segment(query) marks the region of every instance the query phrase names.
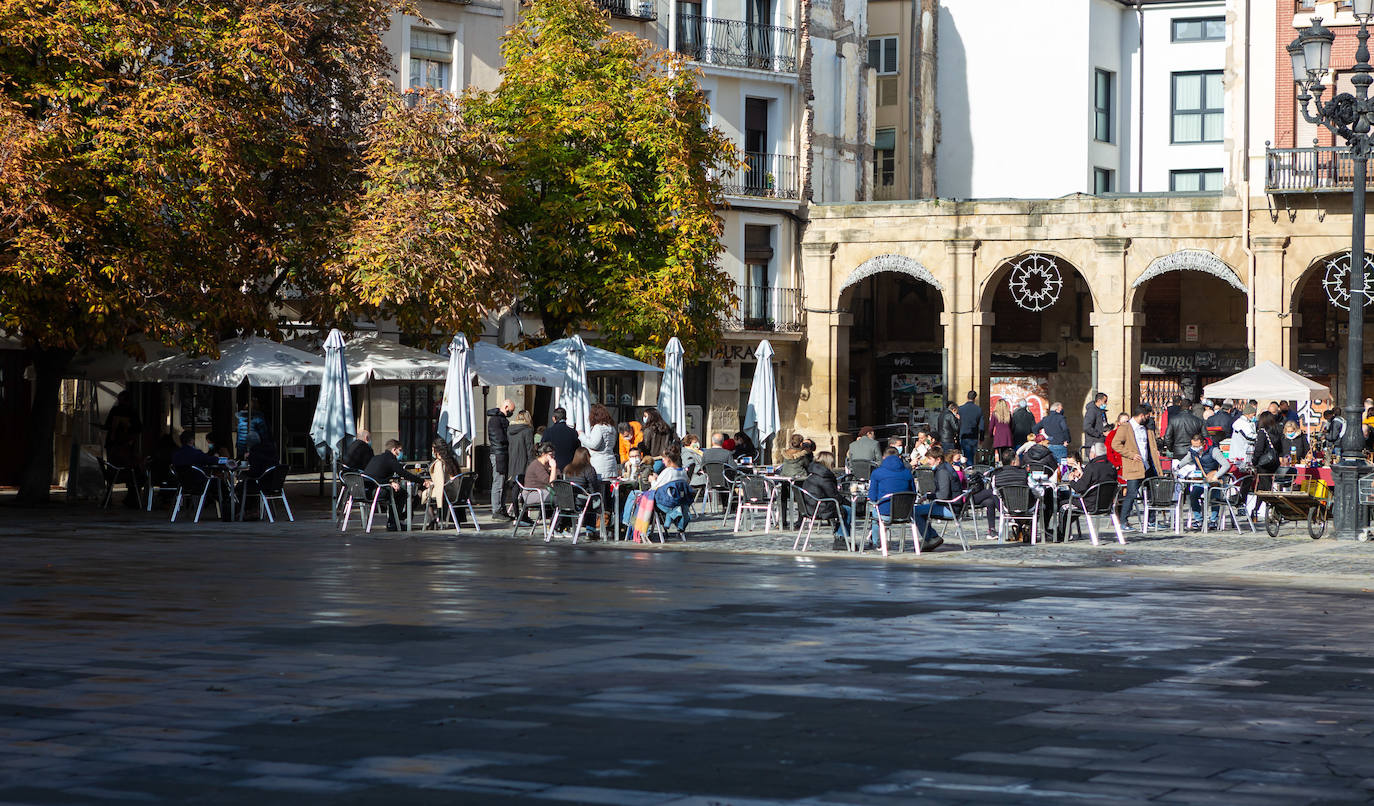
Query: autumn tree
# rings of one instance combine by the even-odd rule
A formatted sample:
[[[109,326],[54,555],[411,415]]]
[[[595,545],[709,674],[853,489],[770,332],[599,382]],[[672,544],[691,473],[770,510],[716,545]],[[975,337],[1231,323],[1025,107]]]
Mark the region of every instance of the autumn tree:
[[[339,318],[395,318],[402,331],[414,334],[476,332],[490,309],[513,300],[515,285],[509,267],[509,248],[500,216],[505,207],[497,174],[503,154],[488,132],[465,117],[461,97],[431,90],[414,90],[400,96],[389,82],[376,87],[363,149],[364,194],[346,207],[347,226],[338,255],[331,261],[333,314]]]
[[[76,349],[122,348],[135,333],[194,349],[212,350],[218,337],[228,329],[272,330],[281,288],[292,288],[307,317],[328,315],[328,301],[316,292],[331,285],[320,269],[331,253],[343,221],[338,205],[359,185],[358,149],[365,121],[359,113],[372,83],[390,64],[380,36],[395,5],[387,0],[332,0],[324,3],[266,0],[0,0],[0,329],[22,339],[35,367],[34,419],[20,499],[34,502],[47,498],[59,380],[64,363]]]
[[[718,265],[723,223],[716,211],[724,203],[714,169],[736,164],[734,145],[708,123],[708,107],[695,70],[685,60],[627,32],[611,32],[607,15],[590,0],[533,0],[503,41],[502,82],[495,91],[474,96],[471,110],[499,135],[506,150],[506,224],[512,240],[511,256],[520,279],[519,290],[553,339],[587,327],[647,358],[676,334],[691,354],[712,345],[719,336],[721,314],[730,303],[732,283]]]

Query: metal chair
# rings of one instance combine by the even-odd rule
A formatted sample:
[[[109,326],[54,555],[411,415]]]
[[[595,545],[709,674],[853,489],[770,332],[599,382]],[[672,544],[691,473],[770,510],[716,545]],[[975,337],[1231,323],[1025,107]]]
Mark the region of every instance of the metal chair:
[[[915,545],[917,553],[921,553],[921,546],[929,536],[930,520],[952,521],[954,525],[956,533],[960,540],[963,551],[969,550],[965,534],[962,528],[962,515],[965,509],[977,509],[970,505],[967,490],[950,499],[932,499],[926,502],[934,506],[943,505],[951,512],[952,516],[934,515],[926,517],[926,527],[925,531]],[[977,516],[975,511],[973,515],[975,533],[977,528]]]
[[[1224,477],[1228,483],[1222,489],[1221,504],[1224,508],[1220,523],[1224,523],[1226,518],[1230,519],[1238,532],[1243,531],[1241,523],[1248,523],[1253,533],[1258,531],[1248,506],[1248,498],[1253,492],[1255,477],[1251,475],[1237,476],[1227,473]],[[1244,522],[1239,516],[1238,511],[1245,514]]]
[[[222,516],[219,502],[218,489],[219,480],[201,468],[192,466],[176,466],[171,470],[178,481],[179,487],[177,494],[177,500],[171,515],[170,521],[175,522],[181,509],[183,501],[195,499],[197,503],[193,522],[198,523],[207,497],[214,503],[217,516]]]
[[[335,474],[335,480],[338,484],[339,489],[338,494],[334,502],[334,509],[338,511],[343,507],[348,498],[348,491],[343,479],[344,474],[348,473],[361,472],[361,469],[356,469],[342,463],[340,463]]]
[[[531,519],[529,536],[533,536],[535,526],[538,525],[545,535],[547,540],[550,534],[549,521],[546,515],[546,509],[552,502],[551,495],[548,489],[540,489],[528,487],[515,478],[519,503],[511,536],[518,537],[521,521],[526,520],[530,507],[527,498],[527,494],[534,494],[538,497],[539,503],[537,507],[538,520]]]
[[[702,469],[706,476],[707,480],[705,492],[707,503],[724,495],[725,502],[722,508],[722,529],[728,519],[729,507],[734,500],[739,473],[723,463],[717,462],[713,462],[704,464]]]
[[[923,498],[933,496],[936,491],[936,485],[935,472],[933,468],[923,466],[915,469],[913,474],[918,491]]]
[[[1148,532],[1151,518],[1155,520],[1157,532],[1163,529],[1158,526],[1160,517],[1166,516],[1171,519],[1173,533],[1181,533],[1181,508],[1183,496],[1177,493],[1176,482],[1172,475],[1160,475],[1145,479],[1145,483],[1141,486],[1142,504],[1143,509],[1141,527],[1141,532]]]
[[[659,490],[667,490],[671,496],[682,502],[678,505],[682,510],[683,514],[690,523],[692,505],[695,500],[695,490],[685,481],[670,482]],[[651,514],[649,533],[645,537],[646,542],[650,541],[653,534],[657,533],[661,544],[665,542],[668,527],[665,520],[668,511],[663,510],[656,496],[656,504]],[[676,530],[681,541],[685,543],[685,526]]]
[[[102,508],[109,508],[115,485],[122,480],[128,482],[141,509],[144,502],[136,471],[132,466],[126,467],[112,464],[101,458],[99,462],[105,486]]]
[[[905,491],[886,494],[872,505],[877,520],[882,556],[888,556],[888,531],[893,527],[905,524],[909,527],[914,545],[918,541],[912,516],[917,502],[916,492]],[[887,504],[889,511],[887,515],[880,514],[882,504]],[[898,539],[898,552],[902,551],[902,541]]]
[[[170,493],[174,495],[179,494],[180,484],[175,473],[170,465],[163,465],[157,468],[151,457],[145,459],[144,465],[146,469],[145,487],[146,493],[146,511],[151,512],[153,507],[155,496],[159,493]]]
[[[999,538],[1005,540],[1007,527],[1016,522],[1029,522],[1031,531],[1031,541],[1033,545],[1039,532],[1040,509],[1041,503],[1040,499],[1034,495],[1029,487],[1013,486],[995,488],[998,504],[998,530]]]
[[[244,498],[246,503],[248,498],[256,493],[260,503],[262,513],[266,514],[269,523],[276,523],[269,501],[280,501],[290,521],[294,523],[294,517],[286,497],[284,487],[288,470],[286,466],[274,466],[264,471],[262,476],[245,480]]]
[[[358,504],[360,523],[366,517],[365,532],[370,533],[384,485],[359,471],[341,474],[348,493],[341,530],[346,532],[354,503]]]
[[[869,460],[851,460],[847,462],[847,471],[852,480],[857,481],[866,482],[870,480],[872,471],[877,465]]]
[[[480,533],[480,525],[477,519],[472,497],[477,479],[476,473],[459,473],[450,479],[442,487],[442,508],[437,512],[438,520],[442,521],[443,514],[447,512],[456,532],[461,532],[459,513],[464,511],[471,520],[474,530]],[[425,516],[425,526],[429,525],[429,513],[428,507]]]
[[[841,502],[834,498],[819,498],[806,490],[800,485],[794,485],[794,491],[797,496],[800,514],[797,536],[792,549],[796,550],[804,530],[806,538],[801,550],[804,552],[808,550],[810,537],[816,521],[820,520],[832,524],[837,524],[844,517]],[[855,544],[855,535],[851,532],[846,539],[846,543],[852,548]],[[828,504],[832,506],[833,515],[824,515],[823,508]]]
[[[1092,545],[1099,545],[1098,533],[1094,521],[1094,516],[1109,515],[1119,544],[1125,545],[1126,541],[1121,526],[1117,501],[1120,490],[1120,484],[1114,480],[1091,485],[1082,493],[1073,493],[1065,506],[1068,521],[1065,525],[1064,537],[1067,542],[1070,527],[1076,527],[1080,538],[1082,533],[1082,522],[1086,520]]]
[[[544,541],[548,542],[557,530],[560,522],[565,519],[575,523],[571,541],[576,544],[587,516],[601,506],[601,492],[590,492],[578,484],[562,479],[551,481],[549,489],[553,504],[553,511]]]
[[[738,534],[745,511],[750,512],[749,527],[751,531],[754,527],[754,512],[763,512],[765,516],[765,534],[771,530],[773,514],[777,498],[778,487],[773,481],[761,476],[751,475],[743,475],[738,482],[736,519],[733,532]]]

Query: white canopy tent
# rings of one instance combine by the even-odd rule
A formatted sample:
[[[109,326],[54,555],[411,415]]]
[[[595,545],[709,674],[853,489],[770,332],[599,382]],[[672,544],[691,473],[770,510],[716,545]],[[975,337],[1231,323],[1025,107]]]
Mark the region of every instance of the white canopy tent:
[[[585,345],[585,371],[590,372],[612,371],[617,372],[643,372],[662,373],[664,369],[597,347]],[[524,351],[520,354],[555,369],[560,379],[565,371],[565,366],[572,339],[566,338],[554,341],[546,345]]]
[[[321,384],[324,373],[324,358],[265,338],[251,337],[224,341],[219,344],[220,358],[179,355],[130,367],[125,376],[130,381],[191,383],[219,387],[236,388],[246,381],[253,387],[274,387]]]
[[[449,369],[449,359],[443,355],[404,345],[385,338],[375,332],[357,334],[348,341],[349,375],[351,385],[363,385],[369,382],[446,381]],[[535,385],[555,387],[561,385],[561,373],[525,355],[505,350],[484,341],[470,345],[469,367],[475,369],[479,383],[491,386]]]
[[[1328,387],[1270,361],[1264,361],[1248,369],[1224,379],[1204,386],[1202,397],[1213,399],[1230,399],[1267,401],[1290,400],[1308,403],[1312,401],[1330,397],[1331,393]]]

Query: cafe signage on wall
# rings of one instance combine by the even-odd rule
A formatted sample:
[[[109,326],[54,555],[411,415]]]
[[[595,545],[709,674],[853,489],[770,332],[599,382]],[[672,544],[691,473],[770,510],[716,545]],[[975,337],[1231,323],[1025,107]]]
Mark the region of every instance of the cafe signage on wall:
[[[1244,350],[1154,350],[1142,350],[1141,365],[1141,374],[1189,374],[1196,373],[1220,375],[1230,375],[1249,367],[1249,354]]]

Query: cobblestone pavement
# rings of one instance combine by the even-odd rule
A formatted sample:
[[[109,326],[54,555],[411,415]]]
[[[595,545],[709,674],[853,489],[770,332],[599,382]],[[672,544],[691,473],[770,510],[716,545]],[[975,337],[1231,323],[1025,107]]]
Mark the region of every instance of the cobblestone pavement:
[[[1373,546],[1286,535],[1135,536],[1127,546],[974,544],[973,548],[884,558],[821,550],[793,554],[790,535],[731,536],[695,526],[689,543],[668,547],[586,546],[493,534],[339,535],[315,512],[294,524],[167,524],[164,516],[58,507],[34,514],[5,509],[0,534],[0,804],[443,803],[731,804],[1158,803],[1281,804],[1367,801],[1374,792],[1374,630],[1365,616]]]

